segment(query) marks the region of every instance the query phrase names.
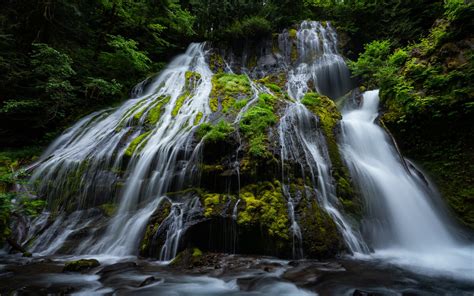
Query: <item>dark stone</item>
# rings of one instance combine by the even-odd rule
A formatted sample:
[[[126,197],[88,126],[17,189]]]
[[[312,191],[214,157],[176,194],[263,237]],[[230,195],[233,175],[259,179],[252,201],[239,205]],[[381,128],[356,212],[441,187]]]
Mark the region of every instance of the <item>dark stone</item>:
[[[156,282],[160,280],[158,277],[158,279],[152,276],[151,276],[149,277],[148,277],[137,286],[139,287],[143,287],[151,284]]]
[[[356,289],[352,295],[355,296],[382,296],[385,294],[370,292],[361,290],[357,289]]]
[[[113,274],[135,269],[138,265],[134,262],[122,262],[118,263],[106,266],[96,273],[104,277]]]

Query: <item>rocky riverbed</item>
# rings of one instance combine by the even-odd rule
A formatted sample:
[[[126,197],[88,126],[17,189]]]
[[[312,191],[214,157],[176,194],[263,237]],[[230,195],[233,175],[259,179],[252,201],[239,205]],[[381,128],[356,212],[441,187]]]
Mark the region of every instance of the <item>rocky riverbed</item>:
[[[171,262],[150,261],[134,257],[68,257],[64,256],[27,258],[20,255],[3,255],[0,259],[0,295],[57,295],[71,294],[86,295],[130,295],[138,293],[142,295],[471,295],[474,291],[474,283],[455,280],[445,277],[415,274],[395,266],[371,260],[355,260],[348,257],[330,261],[305,260],[293,261],[280,260],[275,258],[208,253],[203,254],[195,250],[188,253],[184,252]],[[80,271],[66,271],[69,263],[86,258],[99,260],[99,266],[88,261]]]

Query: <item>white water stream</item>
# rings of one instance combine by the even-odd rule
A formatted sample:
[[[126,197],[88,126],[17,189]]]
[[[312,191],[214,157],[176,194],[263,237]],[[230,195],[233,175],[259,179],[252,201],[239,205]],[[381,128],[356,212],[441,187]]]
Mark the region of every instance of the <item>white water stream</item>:
[[[361,191],[366,203],[366,209],[364,221],[364,231],[375,252],[372,256],[385,259],[396,263],[462,277],[474,280],[474,246],[467,244],[460,239],[454,227],[450,227],[450,223],[436,207],[436,203],[432,199],[437,197],[428,195],[427,184],[407,168],[385,131],[375,123],[378,116],[379,99],[377,90],[364,92],[361,107],[343,112],[343,135],[341,149],[352,175]]]

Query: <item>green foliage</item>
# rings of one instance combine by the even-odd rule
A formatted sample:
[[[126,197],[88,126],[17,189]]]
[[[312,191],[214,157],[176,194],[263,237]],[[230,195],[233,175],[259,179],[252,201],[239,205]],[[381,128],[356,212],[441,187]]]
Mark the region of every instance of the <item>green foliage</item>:
[[[446,18],[451,21],[459,20],[463,20],[464,19],[468,20],[470,13],[472,16],[472,10],[474,9],[474,5],[472,1],[458,0],[445,0],[444,2],[445,14]]]
[[[443,0],[423,0],[401,1],[397,0],[375,1],[358,0],[354,1],[322,0],[304,0],[305,7],[313,15],[318,15],[317,19],[324,20],[331,20],[338,29],[340,33],[345,32],[345,40],[349,42],[347,47],[343,49],[348,56],[355,57],[357,53],[363,50],[363,45],[369,43],[374,40],[383,40],[390,39],[392,43],[395,47],[401,47],[417,39],[425,34],[430,28],[436,19],[442,16],[443,12]]]
[[[11,233],[10,224],[12,216],[25,215],[35,217],[44,209],[46,202],[43,200],[35,198],[25,193],[14,191],[14,185],[23,183],[26,176],[20,167],[34,158],[40,153],[40,149],[35,147],[12,151],[1,151],[0,154],[0,246]]]
[[[114,79],[107,81],[103,79],[99,78],[95,78],[89,77],[86,81],[85,86],[84,84],[85,89],[85,93],[86,97],[93,99],[98,99],[106,97],[116,96],[120,96],[123,86],[118,82]]]
[[[144,75],[151,68],[151,61],[145,52],[138,50],[138,43],[132,39],[127,39],[119,35],[117,36],[109,35],[109,39],[108,44],[113,51],[111,52],[102,52],[99,57],[99,62],[103,68],[118,74],[122,70],[124,75]],[[123,69],[127,69],[127,71],[123,71]]]
[[[253,39],[268,36],[272,30],[271,25],[269,21],[262,17],[256,16],[251,16],[253,17],[246,18],[241,21],[237,20],[229,27],[225,29],[225,38],[230,40],[241,39]]]
[[[354,76],[359,76],[366,81],[370,83],[370,79],[378,73],[379,69],[386,66],[388,57],[390,53],[391,46],[390,41],[386,40],[380,41],[376,40],[364,46],[365,50],[364,52],[360,54],[356,62],[350,61],[348,64]],[[369,87],[373,85],[369,85]]]
[[[308,107],[314,107],[318,106],[321,102],[320,95],[317,93],[306,93],[301,100],[301,103],[307,106]]]
[[[159,0],[155,1],[141,0],[104,0],[92,2],[83,1],[60,0],[56,1],[39,2],[34,5],[25,1],[10,1],[2,6],[0,13],[0,91],[0,142],[7,146],[28,144],[40,140],[48,141],[54,135],[72,124],[78,117],[100,108],[107,107],[120,101],[127,97],[131,87],[148,75],[161,69],[166,61],[179,50],[188,44],[194,33],[194,16],[177,1]]]

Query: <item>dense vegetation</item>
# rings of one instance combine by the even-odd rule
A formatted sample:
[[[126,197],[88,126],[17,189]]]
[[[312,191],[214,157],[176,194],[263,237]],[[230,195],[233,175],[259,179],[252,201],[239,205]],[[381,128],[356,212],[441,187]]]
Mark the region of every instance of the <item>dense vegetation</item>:
[[[60,0],[48,1],[10,1],[2,1],[0,12],[0,142],[7,146],[16,146],[46,143],[80,116],[98,108],[112,105],[128,97],[131,88],[139,81],[159,71],[177,49],[181,50],[192,40],[204,40],[240,44],[242,40],[250,41],[292,25],[303,19],[331,19],[350,38],[352,47],[346,49],[352,55],[362,48],[362,44],[376,38],[393,37],[396,43],[404,44],[423,34],[441,13],[442,2],[421,0],[399,3],[393,0],[380,3],[373,1],[295,0],[250,1],[190,0],[185,1],[171,0],[117,0],[83,1]]]

